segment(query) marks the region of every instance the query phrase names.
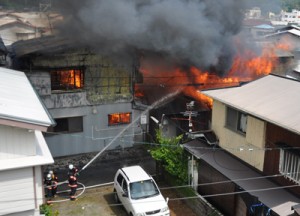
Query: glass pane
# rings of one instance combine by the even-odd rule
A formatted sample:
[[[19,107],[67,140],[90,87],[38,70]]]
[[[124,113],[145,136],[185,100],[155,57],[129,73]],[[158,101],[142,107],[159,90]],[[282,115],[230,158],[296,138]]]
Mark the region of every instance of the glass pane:
[[[145,180],[147,181],[143,181],[135,182],[130,184],[130,195],[132,199],[140,199],[155,196],[159,194],[159,191],[157,187],[153,181],[151,180]]]

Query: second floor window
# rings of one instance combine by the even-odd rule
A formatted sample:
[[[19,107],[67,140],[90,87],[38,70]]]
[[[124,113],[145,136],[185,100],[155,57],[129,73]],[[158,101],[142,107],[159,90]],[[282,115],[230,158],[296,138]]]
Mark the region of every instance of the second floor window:
[[[51,72],[51,90],[67,90],[82,89],[84,85],[84,74],[82,69],[60,69],[52,71]]]
[[[294,153],[291,151],[283,149],[282,150],[281,148],[280,153],[279,172],[285,176],[287,178],[296,183],[300,183],[300,158],[298,154]]]
[[[131,121],[131,113],[127,112],[129,113],[117,113],[109,114],[108,117],[108,124],[109,126],[121,124],[129,124]]]
[[[226,120],[226,127],[227,127],[232,130],[239,132],[243,134],[246,134],[247,126],[247,114],[239,111],[233,108],[229,107],[227,107]]]

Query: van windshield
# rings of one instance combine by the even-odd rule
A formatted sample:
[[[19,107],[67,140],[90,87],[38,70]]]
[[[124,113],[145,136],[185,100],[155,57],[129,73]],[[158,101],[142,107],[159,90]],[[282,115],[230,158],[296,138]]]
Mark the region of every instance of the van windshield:
[[[156,185],[153,181],[154,180],[148,179],[150,180],[136,182],[130,183],[130,193],[131,199],[140,199],[155,196],[159,194],[159,191]]]

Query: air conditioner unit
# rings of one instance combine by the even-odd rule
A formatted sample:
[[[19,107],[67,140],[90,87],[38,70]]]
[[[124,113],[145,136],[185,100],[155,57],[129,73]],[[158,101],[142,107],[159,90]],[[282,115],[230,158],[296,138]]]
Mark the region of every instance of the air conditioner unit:
[[[186,133],[189,138],[192,139],[197,139],[201,141],[203,141],[210,145],[218,145],[219,141],[218,138],[215,133],[211,130],[207,130],[205,131],[200,131],[190,132]]]

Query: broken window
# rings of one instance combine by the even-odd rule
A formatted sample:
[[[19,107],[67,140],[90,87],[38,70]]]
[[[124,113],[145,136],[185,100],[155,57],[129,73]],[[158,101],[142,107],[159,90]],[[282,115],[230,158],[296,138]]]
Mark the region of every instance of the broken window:
[[[225,126],[230,129],[236,131],[240,132],[244,134],[246,134],[247,126],[247,114],[239,111],[233,108],[229,107],[227,107],[226,120],[226,124]]]
[[[131,113],[127,112],[129,113],[117,113],[109,114],[108,117],[108,124],[109,126],[113,125],[124,124],[129,124],[131,121]]]
[[[83,117],[81,116],[77,117],[61,118],[55,119],[56,122],[56,126],[48,128],[48,132],[56,132],[65,133],[82,132],[83,130]]]
[[[280,155],[279,168],[279,172],[287,178],[296,183],[300,183],[300,159],[299,154],[297,154],[291,151],[284,149],[280,149]]]
[[[84,85],[84,74],[83,69],[60,69],[49,72],[51,73],[51,90],[67,90],[82,89]]]

